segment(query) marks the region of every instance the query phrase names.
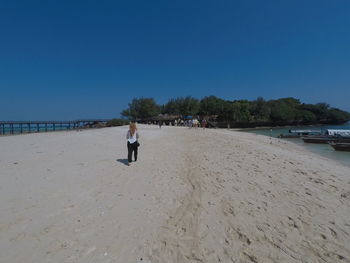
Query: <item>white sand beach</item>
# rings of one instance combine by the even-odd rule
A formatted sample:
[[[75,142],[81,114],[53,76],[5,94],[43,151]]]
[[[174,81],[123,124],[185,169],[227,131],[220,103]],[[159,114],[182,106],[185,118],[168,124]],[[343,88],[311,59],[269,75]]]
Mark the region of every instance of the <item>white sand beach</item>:
[[[209,130],[139,125],[140,138],[139,159],[129,167],[125,164],[127,152],[125,135],[128,127],[107,128],[91,130],[45,133],[0,137],[0,262],[8,263],[119,262],[123,263],[150,262],[154,263],[175,262],[183,263],[194,262],[350,262],[350,168],[335,161],[321,157],[291,143],[258,135],[226,130]]]

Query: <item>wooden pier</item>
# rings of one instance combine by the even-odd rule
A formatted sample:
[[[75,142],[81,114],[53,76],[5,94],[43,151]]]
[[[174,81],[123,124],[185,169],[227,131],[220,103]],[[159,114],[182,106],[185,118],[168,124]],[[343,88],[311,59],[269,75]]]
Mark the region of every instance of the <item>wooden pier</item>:
[[[99,124],[104,124],[110,120],[108,119],[79,119],[81,120],[65,121],[0,121],[0,135],[11,134],[16,134],[38,132],[44,132],[60,130],[82,129],[83,128],[93,127]]]

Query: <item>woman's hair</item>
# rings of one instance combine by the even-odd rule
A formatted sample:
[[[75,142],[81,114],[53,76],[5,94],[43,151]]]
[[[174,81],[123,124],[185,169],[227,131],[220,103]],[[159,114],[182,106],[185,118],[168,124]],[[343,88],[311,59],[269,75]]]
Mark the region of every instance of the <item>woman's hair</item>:
[[[129,128],[130,131],[132,136],[134,135],[137,129],[136,124],[137,123],[130,123]]]

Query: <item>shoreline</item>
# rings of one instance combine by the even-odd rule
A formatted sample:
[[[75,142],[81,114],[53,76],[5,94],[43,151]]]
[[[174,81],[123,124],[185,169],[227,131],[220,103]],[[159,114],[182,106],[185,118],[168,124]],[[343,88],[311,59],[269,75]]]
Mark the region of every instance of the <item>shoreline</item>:
[[[262,136],[279,140],[292,144],[295,146],[299,147],[304,151],[306,151],[312,154],[314,154],[318,156],[319,157],[327,159],[327,160],[335,162],[339,164],[340,165],[345,166],[350,168],[350,161],[346,161],[337,159],[333,157],[333,158],[328,155],[323,153],[319,151],[314,150],[310,147],[314,147],[315,145],[313,144],[308,144],[296,142],[294,140],[299,138],[291,139],[286,139],[288,140],[281,138],[271,137],[267,135],[259,134],[257,134],[253,133],[256,135]],[[346,152],[337,152],[336,153],[340,154],[344,154],[348,155],[348,153]],[[316,144],[317,147],[318,146],[326,146],[321,144]],[[332,151],[330,152],[335,152],[335,151],[331,148],[329,148]],[[330,145],[326,145],[328,149],[328,147]],[[350,154],[349,152],[349,156],[350,158]]]
[[[101,129],[90,129],[83,133],[42,133],[36,136],[3,137],[0,141],[0,147],[8,150],[0,152],[0,166],[2,173],[0,180],[0,205],[4,212],[0,216],[0,261],[17,263],[24,262],[115,262],[136,263],[142,258],[152,263],[169,262],[233,262],[270,262],[320,261],[335,262],[346,262],[350,260],[350,227],[348,220],[350,213],[350,168],[306,150],[300,146],[273,138],[223,129],[190,129],[178,127],[138,125],[140,134],[139,159],[129,167],[125,165],[126,153],[125,135],[128,127],[124,126]]]
[[[273,138],[278,139],[283,141],[287,141],[300,146],[304,148],[306,150],[317,154],[320,156],[333,160],[337,161],[337,162],[347,166],[350,166],[350,153],[348,152],[344,152],[336,151],[328,145],[326,144],[319,144],[303,143],[300,138],[278,138],[276,135],[276,131],[280,130],[281,129],[288,129],[286,128],[277,128],[273,130],[272,131],[272,135],[269,130],[270,129],[259,129],[237,130],[240,132],[244,132],[259,135],[265,136],[269,138]]]
[[[347,122],[343,124],[321,124],[303,125],[299,125],[275,126],[264,126],[252,128],[235,128],[231,130],[239,130],[243,131],[250,130],[256,130],[273,129],[286,129],[290,128],[305,127],[315,127],[332,126],[342,126],[350,123],[348,122]]]

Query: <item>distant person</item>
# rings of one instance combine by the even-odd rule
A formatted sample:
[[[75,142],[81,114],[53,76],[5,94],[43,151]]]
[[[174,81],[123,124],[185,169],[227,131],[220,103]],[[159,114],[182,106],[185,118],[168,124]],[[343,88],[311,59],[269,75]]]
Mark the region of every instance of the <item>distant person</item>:
[[[194,119],[194,127],[197,128],[199,127],[199,123],[198,119]]]
[[[205,129],[207,124],[207,122],[204,118],[201,123],[203,129]]]
[[[163,121],[159,121],[158,125],[159,123],[159,128],[161,128],[163,123],[161,122]]]
[[[196,129],[198,126],[197,119],[192,119],[192,127],[194,127]]]
[[[191,130],[193,123],[193,121],[191,120],[187,120],[187,124],[188,128],[190,128]]]
[[[127,140],[128,158],[128,164],[129,166],[132,161],[132,154],[134,151],[134,157],[135,163],[137,160],[138,150],[139,144],[138,140],[139,136],[136,125],[136,123],[130,123],[129,128],[129,129],[126,136]]]

